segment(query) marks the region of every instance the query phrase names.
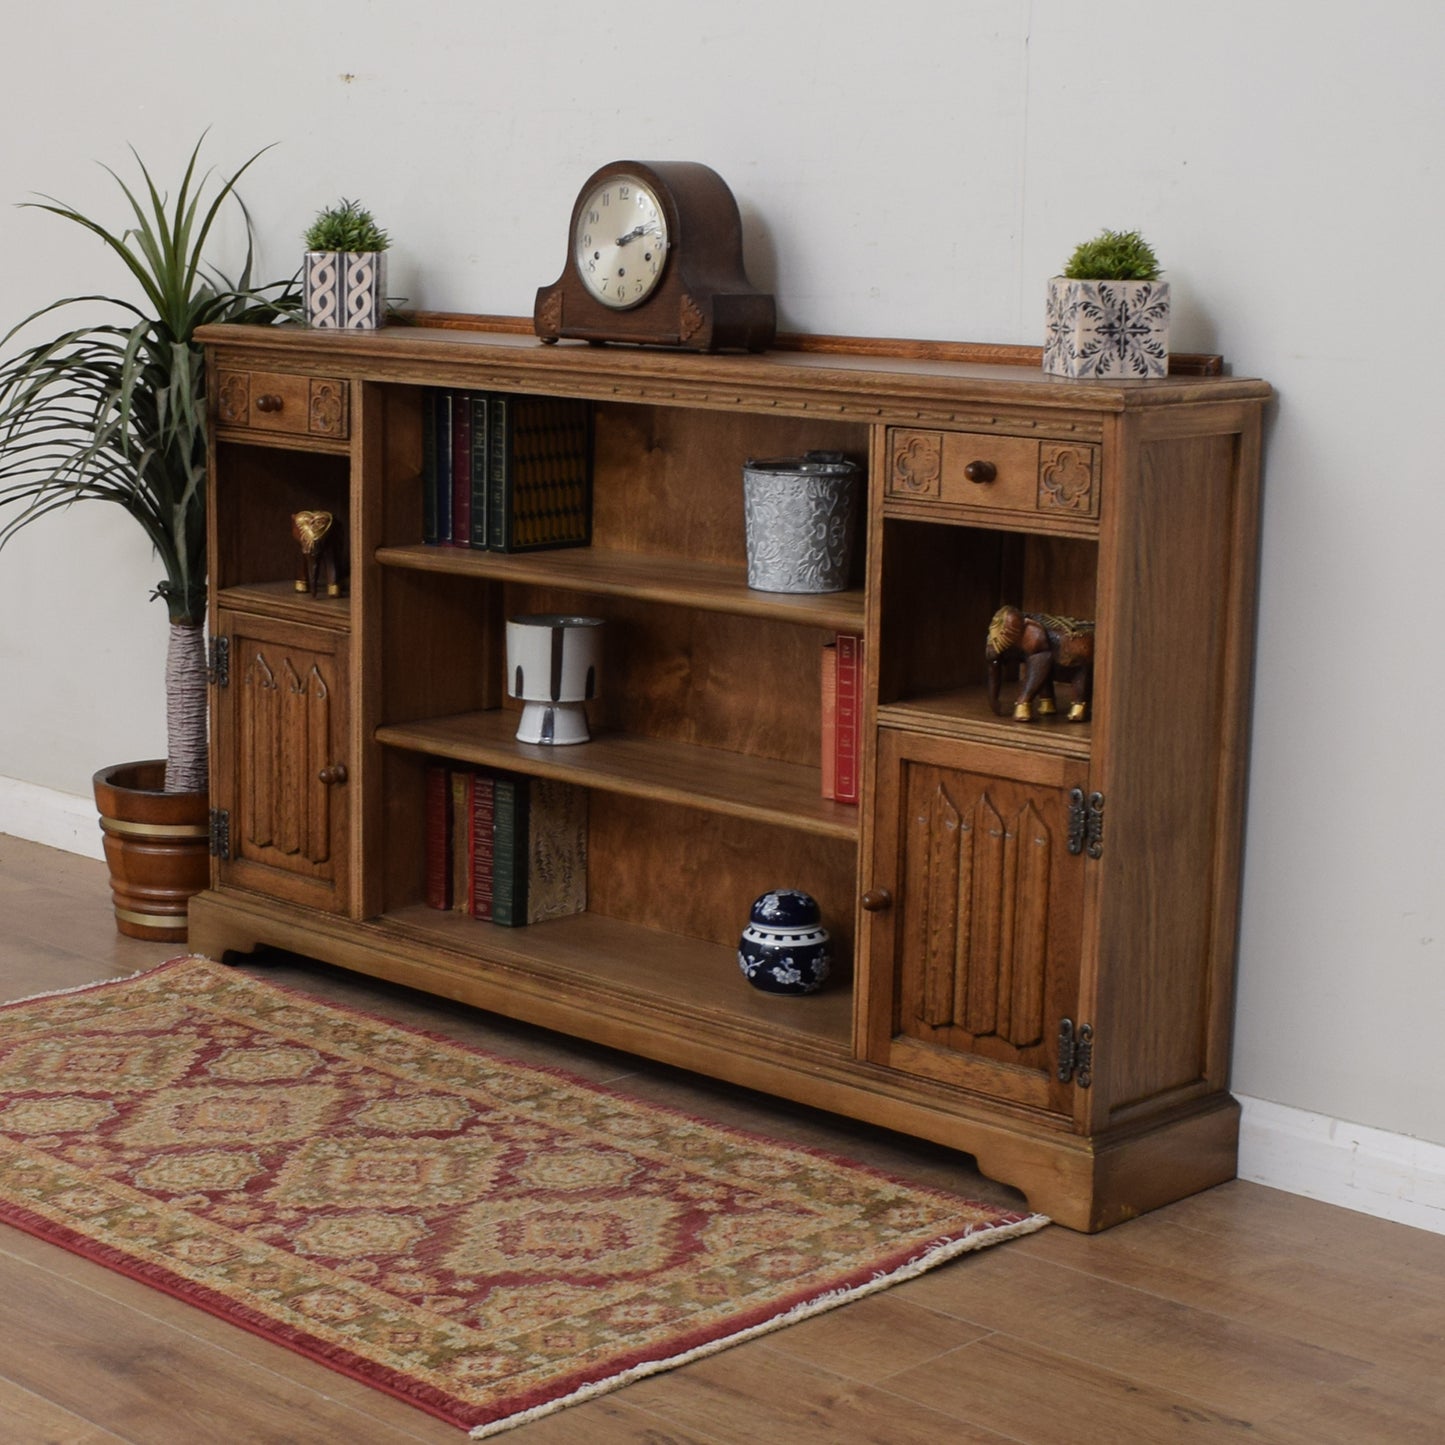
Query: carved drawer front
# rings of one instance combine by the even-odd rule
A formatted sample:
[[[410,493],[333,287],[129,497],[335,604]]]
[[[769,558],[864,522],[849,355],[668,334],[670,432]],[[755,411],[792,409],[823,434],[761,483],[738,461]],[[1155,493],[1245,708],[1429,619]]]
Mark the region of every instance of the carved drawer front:
[[[341,379],[274,372],[221,370],[218,376],[217,414],[220,425],[338,440],[349,438],[349,383]]]
[[[892,499],[1089,518],[1097,517],[1099,508],[1098,446],[1031,438],[893,427],[889,433],[888,497]]]

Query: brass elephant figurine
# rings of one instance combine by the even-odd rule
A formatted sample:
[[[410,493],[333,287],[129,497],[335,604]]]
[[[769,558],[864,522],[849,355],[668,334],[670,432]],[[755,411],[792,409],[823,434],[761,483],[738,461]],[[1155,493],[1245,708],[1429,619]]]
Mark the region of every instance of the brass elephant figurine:
[[[300,549],[295,591],[315,596],[338,597],[343,594],[345,583],[344,567],[333,514],[325,511],[302,511],[292,515],[292,534]]]
[[[1021,686],[1011,714],[1017,721],[1031,721],[1035,715],[1044,716],[1057,712],[1054,685],[1057,678],[1071,683],[1074,699],[1067,716],[1069,721],[1087,721],[1091,702],[1094,660],[1094,622],[1042,613],[1031,613],[1007,604],[996,611],[989,625],[985,653],[988,666],[988,692],[991,709],[1000,716],[999,697],[1004,668],[1011,664],[1022,664]]]

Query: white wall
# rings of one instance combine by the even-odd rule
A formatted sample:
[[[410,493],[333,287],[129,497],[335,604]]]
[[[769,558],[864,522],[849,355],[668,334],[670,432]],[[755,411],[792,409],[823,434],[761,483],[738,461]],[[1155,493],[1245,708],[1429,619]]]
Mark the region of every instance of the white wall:
[[[7,263],[2,322],[60,295],[120,285],[97,245],[56,219],[7,204],[42,189],[120,221],[103,161],[125,170],[129,141],[166,177],[208,124],[207,155],[222,169],[277,141],[245,184],[268,275],[291,271],[314,209],[342,195],[363,198],[394,233],[392,289],[429,309],[529,314],[535,288],[559,274],[570,202],[584,176],[611,158],[700,158],[728,177],[743,207],[753,280],[777,293],[785,329],[1020,342],[1040,339],[1043,285],[1077,240],[1105,225],[1143,228],[1163,256],[1177,298],[1176,347],[1225,352],[1237,373],[1266,376],[1279,390],[1271,416],[1235,1081],[1241,1094],[1445,1146],[1437,1041],[1445,1018],[1440,640],[1445,497],[1430,436],[1445,375],[1430,297],[1445,220],[1441,174],[1445,12],[1435,0],[1311,3],[1034,0],[733,0],[616,10],[560,0],[353,0],[347,5],[250,0],[243,21],[213,5],[9,4],[0,61],[0,253]],[[95,766],[161,751],[164,611],[145,597],[158,575],[137,529],[120,516],[74,513],[38,527],[0,555],[0,777],[81,795]]]

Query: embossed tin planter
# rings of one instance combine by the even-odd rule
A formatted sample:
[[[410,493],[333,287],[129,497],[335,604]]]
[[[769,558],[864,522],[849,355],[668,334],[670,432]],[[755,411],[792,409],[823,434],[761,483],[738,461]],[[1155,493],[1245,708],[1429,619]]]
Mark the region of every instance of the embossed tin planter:
[[[344,329],[377,329],[385,323],[386,252],[346,252],[308,251],[305,258],[304,279],[304,304],[307,324],[313,327]]]
[[[860,468],[839,453],[810,451],[805,457],[747,461],[743,468],[748,586],[756,590],[787,593],[822,593],[842,590],[848,587],[857,522]]]
[[[1168,371],[1170,295],[1169,282],[1129,280],[1081,280],[1053,276],[1048,283],[1046,329],[1042,368],[1049,373],[1074,378],[1146,379],[1166,377]]]

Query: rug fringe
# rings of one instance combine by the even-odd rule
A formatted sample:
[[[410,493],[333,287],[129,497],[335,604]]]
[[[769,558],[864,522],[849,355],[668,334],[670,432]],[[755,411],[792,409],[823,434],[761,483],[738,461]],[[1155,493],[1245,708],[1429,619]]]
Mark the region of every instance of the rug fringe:
[[[482,1440],[607,1393],[639,1379],[671,1370],[745,1341],[782,1328],[918,1276],[965,1253],[1037,1231],[1051,1222],[1048,1216],[1035,1213],[1008,1224],[988,1226],[936,1244],[892,1271],[881,1272],[860,1285],[829,1291],[758,1324],[672,1357],[641,1363],[604,1380],[591,1382],[570,1394],[469,1430],[468,1439]]]
[[[40,992],[20,998],[0,1003],[0,1009],[47,999],[82,993],[94,989],[135,980],[148,976],[174,964],[197,959],[208,962],[201,955],[183,954],[170,957],[157,964],[126,975],[117,975],[70,987]]]

